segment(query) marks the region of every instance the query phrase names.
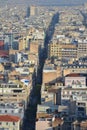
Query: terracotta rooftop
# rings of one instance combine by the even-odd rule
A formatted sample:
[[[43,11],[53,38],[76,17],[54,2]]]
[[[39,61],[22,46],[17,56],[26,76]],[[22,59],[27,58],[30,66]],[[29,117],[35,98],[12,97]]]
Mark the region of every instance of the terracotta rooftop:
[[[0,115],[0,121],[3,122],[18,122],[20,119],[18,116],[6,115]]]
[[[0,56],[8,56],[9,54],[9,52],[8,51],[0,50]]]
[[[70,74],[69,74],[65,77],[80,77],[82,76],[78,73],[72,73]]]

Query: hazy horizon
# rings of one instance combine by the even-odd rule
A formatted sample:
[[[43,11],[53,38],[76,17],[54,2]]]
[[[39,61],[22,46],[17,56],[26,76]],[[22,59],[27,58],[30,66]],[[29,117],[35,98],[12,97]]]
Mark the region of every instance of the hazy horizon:
[[[13,5],[12,4],[18,5],[16,4],[21,4],[28,5],[26,4],[33,5],[31,4],[40,5],[48,5],[49,6],[54,5],[58,5],[65,6],[63,5],[67,6],[71,5],[69,6],[76,5],[80,5],[85,3],[86,1],[87,3],[87,0],[0,0],[0,4],[4,4],[2,5],[7,4],[11,5],[9,4]]]

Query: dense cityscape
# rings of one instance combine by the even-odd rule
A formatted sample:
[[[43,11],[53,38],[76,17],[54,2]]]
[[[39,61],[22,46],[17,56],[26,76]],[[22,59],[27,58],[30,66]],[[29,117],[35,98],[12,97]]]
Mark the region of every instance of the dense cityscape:
[[[36,5],[34,4],[25,6],[21,5],[10,6],[8,3],[11,3],[7,0],[7,3],[3,7],[3,2],[0,8],[0,130],[87,130],[87,3],[82,4],[73,6],[48,6]]]

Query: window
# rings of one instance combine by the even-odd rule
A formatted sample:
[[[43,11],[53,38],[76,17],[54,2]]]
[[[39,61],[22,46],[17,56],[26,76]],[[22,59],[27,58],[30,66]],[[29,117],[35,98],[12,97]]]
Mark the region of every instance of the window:
[[[6,125],[8,125],[8,122],[6,122]]]
[[[53,111],[50,109],[46,109],[47,114],[48,113],[51,113]]]
[[[5,110],[5,113],[7,113],[7,110]]]
[[[0,126],[2,124],[0,121]]]
[[[13,122],[13,125],[15,125],[15,122]]]
[[[14,113],[13,109],[12,112],[13,113]]]

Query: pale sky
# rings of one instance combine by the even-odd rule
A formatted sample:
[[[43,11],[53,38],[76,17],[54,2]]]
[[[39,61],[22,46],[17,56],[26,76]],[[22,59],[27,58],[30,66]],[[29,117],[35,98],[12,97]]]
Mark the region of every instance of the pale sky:
[[[47,5],[45,4],[50,5],[65,5],[63,4],[67,5],[72,4],[70,5],[75,4],[84,4],[82,3],[87,2],[87,0],[0,0],[1,2],[0,3],[7,3],[5,2],[12,4],[13,3],[18,4],[22,4],[20,3],[28,5],[26,4],[34,4],[32,3],[39,4],[37,3],[44,5],[42,4]]]

